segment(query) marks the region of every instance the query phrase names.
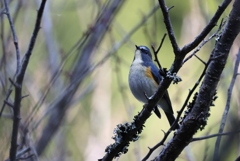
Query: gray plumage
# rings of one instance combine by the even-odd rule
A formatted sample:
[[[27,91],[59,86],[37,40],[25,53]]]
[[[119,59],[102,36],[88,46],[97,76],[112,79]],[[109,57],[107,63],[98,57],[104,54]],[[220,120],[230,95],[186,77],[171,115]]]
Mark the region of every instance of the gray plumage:
[[[136,46],[136,49],[137,48],[135,52],[134,59],[130,68],[129,77],[129,84],[131,91],[136,98],[140,101],[146,104],[148,100],[146,98],[145,94],[149,97],[150,97],[156,92],[159,82],[164,78],[159,74],[159,70],[156,66],[152,61],[152,57],[150,51],[147,47],[143,46]],[[173,113],[171,102],[169,98],[168,92],[166,91],[162,99],[158,102],[158,106],[162,108],[166,115],[171,126],[175,119]],[[161,117],[157,107],[156,109],[155,107],[154,112],[158,115],[156,116]],[[178,125],[175,127],[178,128]]]

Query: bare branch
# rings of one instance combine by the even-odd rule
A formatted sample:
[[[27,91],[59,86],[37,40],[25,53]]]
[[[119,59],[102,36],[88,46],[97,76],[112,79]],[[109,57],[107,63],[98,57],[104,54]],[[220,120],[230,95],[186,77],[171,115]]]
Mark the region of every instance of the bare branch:
[[[8,99],[12,92],[12,88],[9,88],[8,93],[7,91],[7,95],[5,99],[5,100],[9,100]],[[0,119],[2,116],[2,114],[5,107],[6,103],[4,102],[1,109],[0,114]]]
[[[118,142],[111,145],[107,147],[106,151],[107,153],[104,157],[103,159],[98,159],[104,161],[111,160],[115,157],[122,153],[126,152],[125,149],[128,144],[129,146],[129,141],[133,141],[135,136],[139,134],[139,131],[141,131],[142,127],[146,120],[150,117],[151,113],[151,112],[156,105],[156,104],[162,97],[164,93],[169,86],[172,80],[168,77],[165,78],[167,79],[165,79],[159,83],[159,85],[158,89],[154,95],[149,99],[148,104],[145,104],[143,109],[138,115],[134,117],[134,121],[130,123],[134,128],[131,128],[126,131],[128,132],[125,131],[124,135],[116,136],[115,135],[115,139],[119,137],[121,138],[121,142]],[[168,14],[168,10],[166,6],[164,1],[160,0],[159,1],[161,9],[162,8],[164,17],[164,21],[166,25],[170,39],[171,42],[174,49],[175,57],[174,63],[170,69],[169,73],[177,73],[180,68],[181,68],[182,62],[184,58],[187,53],[186,50],[182,51],[180,51],[175,38]],[[218,19],[215,18],[214,21],[216,23]],[[119,125],[124,127],[127,125]],[[210,30],[207,31],[210,32]],[[176,148],[171,148],[174,149]],[[169,154],[171,153],[166,153]]]
[[[158,58],[157,55],[160,50],[162,46],[166,36],[167,36],[166,32],[163,36],[159,46],[157,50],[155,50],[154,46],[151,46],[154,53],[154,57],[155,57],[154,61],[156,61],[158,65],[160,70],[163,70],[160,63]]]
[[[35,43],[40,27],[41,20],[44,9],[44,8],[46,1],[47,0],[42,0],[42,2],[38,12],[35,26],[32,37],[30,41],[29,47],[26,53],[23,61],[21,65],[21,67],[17,73],[16,78],[15,86],[15,90],[14,109],[13,107],[14,112],[13,125],[11,143],[10,152],[9,157],[11,161],[15,161],[16,159],[16,154],[18,146],[17,143],[18,133],[19,123],[21,118],[20,117],[20,109],[22,97],[22,84],[24,77],[28,64],[33,48],[35,44]]]
[[[17,65],[16,73],[18,73],[20,69],[20,53],[19,49],[18,40],[15,28],[13,22],[12,18],[9,11],[8,4],[6,1],[7,0],[4,0],[4,3],[6,12],[5,12],[8,18],[11,30],[13,35],[14,45],[15,45]]]
[[[161,8],[164,19],[164,22],[166,26],[170,40],[174,51],[175,55],[178,55],[180,53],[180,49],[177,43],[176,38],[174,34],[174,29],[173,31],[172,25],[170,20],[169,11],[172,7],[171,8],[167,8],[167,7],[164,0],[159,0],[159,4]]]
[[[160,8],[157,5],[153,7],[148,13],[148,14],[143,17],[129,32],[125,35],[124,36],[121,41],[114,44],[112,48],[107,54],[105,54],[107,55],[89,70],[93,70],[95,69],[100,65],[103,63],[112,55],[125,43],[126,43],[127,39],[128,41],[130,37],[144,24],[145,24],[149,17],[150,17]]]
[[[13,36],[13,40],[16,52],[16,61],[17,59],[16,68],[16,72],[14,76],[14,80],[15,78],[15,77],[19,71],[20,69],[20,52],[19,48],[17,35],[16,32],[13,21],[12,16],[10,14],[8,6],[8,3],[12,2],[11,1],[7,3],[6,0],[4,0],[4,3],[5,7],[0,12],[2,12],[5,10],[4,14],[5,13],[7,15],[11,30]],[[11,84],[9,88],[7,94],[7,98],[6,96],[5,100],[8,101],[8,99],[12,91],[12,85],[16,86],[15,85],[15,83],[10,79]],[[0,118],[1,118],[3,110],[4,110],[5,106],[5,102],[4,101],[2,108],[1,107]],[[2,46],[5,52],[5,46],[3,42],[2,45]],[[18,6],[17,11],[19,8]],[[21,3],[20,0],[19,3]],[[0,13],[1,14],[3,13]]]
[[[187,45],[184,46],[181,50],[182,53],[187,53],[194,49],[196,46],[200,44],[203,39],[207,36],[212,29],[216,26],[217,22],[226,8],[230,3],[233,0],[224,0],[220,6],[219,5],[218,9],[215,13],[215,14],[204,29],[202,31],[192,42]]]
[[[195,56],[198,58],[200,57],[198,57],[196,55],[197,52],[200,51],[201,48],[208,42],[215,37],[219,36],[219,33],[222,29],[226,23],[226,20],[222,19],[222,20],[218,29],[215,33],[210,36],[207,40],[203,40],[202,42],[197,49],[195,49],[191,55],[190,55],[185,59],[184,60],[182,65],[186,62],[191,58],[193,57],[191,56]],[[202,62],[204,61],[199,60]],[[204,64],[206,64],[205,62]]]
[[[14,82],[14,79],[13,81],[10,77],[9,80],[12,86],[13,85],[15,87],[19,86]],[[10,88],[11,88],[11,87],[10,86]]]
[[[185,101],[179,112],[178,110],[178,114],[175,121],[170,128],[166,133],[163,134],[165,134],[162,140],[157,144],[154,147],[150,148],[149,147],[149,152],[147,154],[143,159],[142,161],[146,161],[154,151],[155,150],[162,145],[163,145],[167,138],[171,132],[172,127],[173,127],[179,122],[180,118],[181,117],[183,112],[184,112],[185,108],[187,105],[191,97],[195,90],[196,89],[203,78],[206,72],[208,66],[210,62],[210,59],[209,62],[206,64],[204,69],[198,80],[197,80],[192,89],[189,90],[188,96],[187,96]]]
[[[143,161],[147,161],[147,160],[154,151],[162,145],[164,145],[164,143],[169,135],[169,134],[173,131],[169,129],[166,133],[163,131],[164,135],[163,139],[157,144],[153,147],[151,149],[149,146],[149,151],[146,156],[141,160]]]
[[[4,103],[13,108],[14,106],[14,105],[6,100],[4,100]]]
[[[21,97],[23,98],[21,99],[28,97],[30,95],[25,95]]]
[[[81,84],[83,79],[88,75],[91,68],[92,67],[91,62],[91,57],[94,53],[93,51],[96,49],[103,38],[107,30],[115,16],[118,10],[122,5],[125,1],[117,0],[112,1],[106,1],[106,7],[99,15],[95,23],[91,29],[91,33],[88,38],[86,44],[84,44],[83,49],[79,50],[79,54],[80,56],[76,62],[76,64],[71,74],[70,80],[69,84],[64,92],[60,94],[57,101],[52,104],[52,106],[55,110],[49,118],[48,122],[44,128],[39,140],[37,141],[36,148],[38,155],[42,154],[49,142],[57,131],[61,124],[63,119],[66,115],[66,111],[69,107],[71,101],[78,88]],[[57,122],[56,120],[57,117]]]
[[[207,65],[207,63],[201,59],[201,58],[196,55],[194,55],[199,61],[205,65]]]
[[[215,137],[223,136],[228,135],[235,134],[240,132],[240,129],[239,131],[227,132],[223,133],[219,133],[206,136],[202,137],[194,138],[191,140],[191,142],[203,140]]]
[[[228,90],[227,100],[224,112],[222,116],[221,125],[220,123],[219,133],[222,133],[224,129],[228,114],[230,108],[230,104],[232,96],[232,91],[237,77],[238,67],[239,69],[240,57],[240,48],[237,55],[236,54],[236,58],[233,74],[232,79],[229,87]],[[215,144],[214,156],[213,160],[217,160],[219,156],[219,151],[221,139],[221,136],[218,136],[218,137]]]
[[[155,160],[174,160],[181,152],[191,141],[193,136],[199,129],[203,129],[207,123],[207,119],[209,116],[209,107],[213,100],[213,98],[216,93],[216,88],[225,65],[232,44],[236,37],[239,33],[240,27],[240,1],[236,0],[233,6],[233,8],[230,14],[228,22],[219,41],[216,42],[215,48],[212,53],[210,59],[212,59],[209,65],[208,70],[204,78],[203,82],[201,86],[195,102],[191,111],[186,117],[183,122],[182,125],[170,142],[164,147],[160,154]]]

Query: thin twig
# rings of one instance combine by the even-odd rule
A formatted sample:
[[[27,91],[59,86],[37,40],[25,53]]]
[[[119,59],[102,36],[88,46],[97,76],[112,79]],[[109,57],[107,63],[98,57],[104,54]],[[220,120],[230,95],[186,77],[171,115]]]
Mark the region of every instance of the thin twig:
[[[153,7],[145,17],[141,19],[141,21],[134,26],[130,31],[129,33],[124,36],[120,42],[114,44],[111,50],[96,64],[91,67],[84,76],[85,77],[91,73],[106,61],[125,43],[127,42],[132,35],[133,34],[145,23],[150,16],[151,16],[157,11],[158,7],[157,5]],[[27,122],[33,118],[34,113],[36,113],[37,109],[39,109],[46,97],[51,87],[59,75],[61,70],[64,66],[67,61],[66,61],[74,50],[77,48],[80,48],[86,41],[90,35],[91,33],[89,29],[84,36],[67,52],[66,57],[64,57],[64,61],[61,66],[59,71],[56,75],[51,81],[44,95],[43,96],[34,108],[35,110],[35,112],[32,112],[27,119],[28,120]],[[69,88],[67,88],[62,90],[66,92],[64,92],[53,100],[50,104],[50,106],[43,116],[40,120],[36,121],[37,122],[33,127],[34,130],[49,113],[53,108],[55,103],[59,101],[59,98],[62,98],[65,93],[68,93]]]
[[[29,96],[28,94],[23,96],[22,95],[22,99]]]
[[[184,46],[181,50],[182,53],[187,53],[189,52],[199,45],[202,41],[216,25],[218,20],[221,16],[223,12],[224,12],[226,8],[230,3],[233,0],[224,0],[221,5],[219,5],[217,10],[212,18],[206,26],[198,36],[190,43]]]
[[[201,58],[196,55],[194,55],[199,61],[205,65],[208,64],[206,62],[201,59]]]
[[[52,106],[55,110],[50,116],[47,123],[43,129],[42,133],[39,139],[36,143],[36,150],[39,155],[41,155],[56,132],[59,128],[66,114],[66,110],[68,110],[70,106],[71,101],[77,91],[83,80],[89,73],[90,68],[92,67],[91,63],[91,59],[94,53],[95,54],[94,50],[97,49],[100,43],[103,39],[109,28],[118,11],[122,5],[126,1],[116,0],[112,1],[108,1],[104,4],[108,4],[105,10],[102,10],[97,19],[92,27],[92,33],[89,38],[87,42],[81,50],[79,49],[79,56],[74,66],[70,77],[70,81],[65,91],[62,92],[56,102],[54,102]],[[56,120],[57,117],[57,122]]]
[[[151,149],[149,146],[149,151],[146,156],[142,159],[142,161],[146,161],[154,151],[155,150],[162,145],[164,145],[164,143],[171,132],[171,130],[169,130],[165,133],[163,130],[164,135],[163,139],[153,147]]]
[[[214,134],[202,137],[194,138],[193,138],[191,142],[203,140],[215,137],[223,136],[228,135],[235,134],[240,132],[240,130],[231,132],[220,133]]]
[[[7,95],[5,99],[5,100],[9,100],[8,99],[12,92],[12,88],[9,88],[8,93],[7,91]],[[2,116],[2,114],[5,107],[6,103],[4,102],[1,108],[0,115],[0,119]],[[12,85],[11,84],[11,86],[12,86]]]
[[[219,133],[222,133],[224,129],[228,114],[230,108],[230,104],[232,95],[232,91],[238,74],[236,73],[238,73],[238,69],[240,61],[240,48],[237,55],[236,54],[236,58],[233,74],[232,79],[229,87],[228,90],[227,100],[224,112],[222,116],[221,125],[220,123]],[[217,141],[216,139],[214,154],[213,160],[217,160],[219,156],[219,151],[221,139],[221,136],[218,136]]]
[[[5,12],[5,7],[4,7],[0,9],[0,16],[2,16]],[[8,3],[8,5],[13,1],[11,0],[9,0]]]
[[[18,73],[20,69],[20,52],[18,42],[18,40],[15,28],[13,22],[12,18],[9,11],[8,5],[6,1],[7,0],[4,0],[5,10],[6,10],[5,14],[7,15],[9,22],[11,30],[13,35],[13,39],[15,47],[16,53],[17,66],[16,69],[17,67],[16,71],[18,71],[15,73]]]
[[[218,29],[215,33],[210,36],[207,40],[203,40],[202,42],[197,49],[192,52],[192,54],[191,54],[185,59],[184,60],[182,64],[182,65],[186,62],[191,58],[193,57],[191,56],[196,56],[198,58],[196,55],[197,52],[200,51],[201,48],[208,42],[212,39],[217,36],[219,36],[219,32],[221,31],[223,27],[226,23],[226,20],[222,19],[222,20]]]
[[[157,55],[160,50],[162,46],[166,36],[167,36],[166,32],[163,36],[159,46],[157,50],[156,51],[153,45],[151,46],[154,53],[154,57],[155,57],[154,61],[156,61],[158,65],[160,70],[162,70],[162,67],[157,56]]]
[[[153,7],[146,16],[143,17],[131,30],[124,36],[120,42],[114,44],[112,48],[106,55],[107,56],[103,56],[105,57],[103,58],[96,64],[91,67],[90,71],[92,71],[98,67],[103,63],[112,55],[125,43],[127,42],[125,41],[128,41],[131,36],[147,21],[149,17],[150,17],[157,11],[159,7],[157,5]]]
[[[14,105],[6,100],[4,100],[4,103],[13,108],[14,106]]]

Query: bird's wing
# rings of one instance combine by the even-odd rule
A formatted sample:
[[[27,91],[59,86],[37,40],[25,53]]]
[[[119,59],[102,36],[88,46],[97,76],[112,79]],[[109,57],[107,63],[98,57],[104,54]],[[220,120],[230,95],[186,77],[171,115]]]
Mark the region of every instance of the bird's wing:
[[[147,63],[149,64],[144,64],[146,67],[146,76],[153,80],[154,80],[155,85],[158,86],[162,78],[158,71],[158,68],[154,65],[156,64],[151,63]]]
[[[167,112],[171,112],[173,115],[173,111],[171,102],[169,96],[167,89],[164,94],[162,99],[163,99],[167,102],[170,107],[171,108],[168,108],[169,111]]]
[[[161,119],[161,114],[157,106],[154,107],[154,112],[159,119]]]
[[[155,65],[156,64],[151,64],[149,67],[152,69],[150,70],[152,74],[153,78],[155,81],[155,83],[156,81],[158,86],[160,82],[160,81],[164,78],[160,75],[159,70]],[[164,94],[162,99],[164,99],[170,107],[169,110],[170,110],[169,112],[173,113],[171,102],[169,96],[167,89]]]
[[[160,82],[163,78],[159,73],[159,69],[157,68],[155,64],[154,65],[153,63],[148,65],[150,66],[146,69],[149,69],[154,80],[157,84],[158,86]]]

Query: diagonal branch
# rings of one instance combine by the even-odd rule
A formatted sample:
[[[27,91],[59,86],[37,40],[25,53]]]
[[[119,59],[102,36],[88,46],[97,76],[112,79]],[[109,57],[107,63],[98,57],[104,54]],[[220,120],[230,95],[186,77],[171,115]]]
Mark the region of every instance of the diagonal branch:
[[[105,161],[109,161],[118,156],[121,154],[126,152],[126,146],[128,146],[130,141],[136,141],[135,139],[140,133],[146,120],[150,117],[151,113],[159,100],[163,97],[163,95],[166,90],[170,85],[172,80],[170,77],[166,77],[166,78],[162,80],[159,84],[159,86],[155,94],[149,99],[148,103],[144,105],[144,107],[140,113],[136,116],[134,117],[134,121],[127,125],[131,124],[132,126],[133,127],[126,130],[125,129],[123,134],[115,136],[116,141],[115,143],[107,147],[105,151],[107,152],[103,158],[98,160]],[[163,0],[159,0],[160,6],[162,10],[164,16],[164,20],[166,27],[167,28],[170,40],[174,49],[175,57],[174,61],[171,67],[169,72],[172,73],[177,73],[180,69],[182,67],[182,63],[186,54],[191,50],[194,48],[188,47],[188,50],[180,50],[177,44],[175,36],[171,25],[170,20],[168,13],[169,10],[166,6],[165,2]],[[227,5],[221,10],[222,12],[217,12],[217,17],[220,17],[224,9],[228,6]],[[217,23],[218,19],[219,18],[214,18],[212,22]],[[172,153],[173,154],[180,153],[181,150]],[[205,36],[203,36],[201,41],[194,45],[197,45],[202,41]],[[117,127],[116,129],[120,131],[122,130]],[[208,33],[212,30],[206,30]],[[121,138],[120,141],[116,139],[117,138]],[[123,127],[127,126],[124,123]],[[174,154],[173,157],[177,157]],[[171,148],[174,149],[176,148]]]
[[[213,98],[216,92],[216,88],[220,78],[222,72],[226,63],[231,46],[236,37],[239,33],[240,29],[240,1],[236,0],[233,6],[233,8],[230,14],[228,22],[219,41],[217,42],[213,51],[210,57],[211,61],[200,89],[195,102],[191,111],[186,117],[183,122],[182,125],[170,142],[166,145],[159,155],[155,160],[175,160],[182,151],[191,141],[193,136],[199,129],[203,129],[207,122],[207,119],[209,115],[209,106],[212,104]]]
[[[70,106],[71,101],[78,88],[81,84],[83,79],[88,75],[91,68],[91,58],[93,55],[95,50],[99,44],[103,39],[117,13],[118,9],[122,7],[122,4],[126,1],[118,0],[112,1],[106,1],[106,6],[99,15],[95,23],[92,27],[90,32],[91,32],[86,42],[83,47],[83,49],[79,49],[79,57],[73,70],[70,78],[70,82],[65,91],[59,95],[58,99],[49,107],[55,109],[51,114],[47,123],[44,128],[40,137],[36,144],[36,148],[38,155],[41,155],[59,128],[66,114],[66,111]]]
[[[191,97],[194,92],[205,75],[207,68],[211,60],[209,60],[205,66],[202,72],[202,73],[192,88],[193,89],[190,89],[185,101],[184,102],[184,103],[181,108],[179,112],[178,110],[178,114],[175,121],[172,125],[172,127],[174,127],[180,119],[180,116],[181,118],[183,111],[184,113],[185,108],[187,105]],[[171,132],[171,130],[172,132],[171,127],[164,135],[163,139],[153,147],[151,148],[149,148],[149,152],[147,154],[142,160],[142,161],[146,161],[154,151],[155,150],[160,146],[163,145],[166,140],[168,136]]]
[[[182,53],[187,53],[189,52],[199,45],[203,39],[207,36],[212,29],[216,26],[217,22],[221,16],[222,14],[225,10],[232,0],[224,0],[220,6],[219,5],[217,12],[216,10],[215,14],[204,29],[202,31],[192,42],[187,45],[184,46],[181,50]]]
[[[240,57],[240,50],[239,48],[238,54],[237,54],[235,63],[234,70],[232,78],[230,85],[228,89],[228,93],[227,100],[224,112],[222,116],[221,125],[220,123],[219,133],[222,133],[224,129],[228,114],[230,108],[230,104],[232,96],[232,91],[237,77],[238,67],[239,69]],[[213,161],[214,160],[218,160],[219,154],[218,155],[219,151],[221,139],[221,136],[218,136],[215,144],[214,157]]]
[[[220,133],[214,134],[202,137],[194,138],[191,140],[191,142],[203,140],[215,137],[223,136],[228,135],[240,133],[240,130],[231,132]]]
[[[197,52],[200,51],[201,48],[208,42],[215,37],[217,37],[221,35],[221,31],[225,25],[226,24],[226,20],[222,19],[222,20],[219,27],[217,31],[208,38],[207,39],[202,41],[202,42],[198,47],[198,48],[193,51],[191,55],[189,55],[185,60],[184,58],[183,64],[188,61],[188,60],[192,58],[192,56],[196,56],[198,58],[196,55]]]

